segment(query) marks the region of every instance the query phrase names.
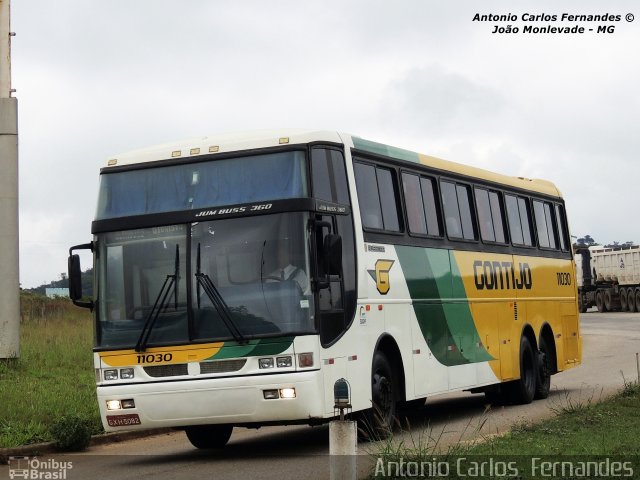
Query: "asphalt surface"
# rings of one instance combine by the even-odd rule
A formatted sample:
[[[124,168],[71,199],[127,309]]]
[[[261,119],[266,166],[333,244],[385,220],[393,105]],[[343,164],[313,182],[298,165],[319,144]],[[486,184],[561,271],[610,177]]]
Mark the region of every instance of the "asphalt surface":
[[[258,430],[236,428],[226,448],[217,452],[200,451],[192,447],[181,431],[92,447],[89,451],[73,455],[52,455],[40,457],[39,461],[46,462],[41,470],[53,471],[68,462],[72,462],[63,477],[70,480],[91,478],[112,479],[243,479],[306,479],[329,478],[328,427],[264,427]],[[552,390],[548,399],[521,406],[507,406],[488,409],[483,395],[462,393],[430,398],[424,407],[407,413],[401,431],[395,436],[407,444],[418,443],[431,445],[441,450],[459,441],[476,441],[505,431],[515,424],[527,422],[540,421],[553,416],[564,407],[577,403],[598,402],[622,388],[624,381],[638,380],[636,352],[640,352],[640,313],[607,313],[589,312],[580,316],[584,350],[582,366],[552,377]],[[375,453],[380,444],[359,443],[358,471],[365,475],[375,460]],[[0,466],[0,480],[9,478],[9,464]]]

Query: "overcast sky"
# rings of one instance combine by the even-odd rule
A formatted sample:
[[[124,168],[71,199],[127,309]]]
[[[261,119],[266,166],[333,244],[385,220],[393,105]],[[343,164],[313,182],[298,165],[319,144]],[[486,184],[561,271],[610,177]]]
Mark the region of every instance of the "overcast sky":
[[[556,183],[565,196],[572,235],[590,234],[601,243],[632,240],[640,244],[638,204],[640,184],[640,11],[637,1],[577,1],[325,0],[321,1],[169,0],[13,0],[12,9],[13,86],[19,99],[20,185],[20,274],[22,287],[29,288],[57,278],[65,271],[68,246],[91,241],[90,226],[95,208],[99,169],[115,154],[159,143],[215,133],[273,127],[317,128],[344,131],[375,140],[507,174],[548,179]],[[620,14],[614,34],[523,35],[524,22],[473,22],[474,14]],[[492,34],[495,25],[520,27],[520,34]],[[637,17],[631,24],[624,19],[629,12]],[[555,22],[556,27],[575,24]],[[589,28],[599,25],[579,22]]]

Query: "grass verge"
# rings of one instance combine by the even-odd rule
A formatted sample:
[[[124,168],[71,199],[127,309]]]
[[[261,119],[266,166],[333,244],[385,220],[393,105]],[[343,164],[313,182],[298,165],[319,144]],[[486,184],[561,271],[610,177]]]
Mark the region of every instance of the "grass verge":
[[[92,326],[90,313],[73,306],[67,299],[49,299],[39,295],[21,293],[21,358],[0,362],[0,403],[2,410],[0,417],[0,448],[14,447],[39,442],[57,440],[54,428],[61,418],[71,416],[86,423],[92,433],[101,433],[102,429],[95,394],[95,382],[92,355]]]
[[[539,478],[531,474],[533,456],[540,457],[545,461],[567,460],[574,467],[582,461],[594,461],[601,466],[610,461],[632,462],[634,471],[632,478],[640,478],[638,440],[640,433],[640,386],[637,382],[629,383],[625,381],[623,389],[616,395],[599,403],[593,402],[591,398],[581,402],[567,397],[552,407],[557,416],[537,423],[521,423],[514,425],[510,431],[504,435],[488,438],[481,438],[471,443],[461,442],[445,449],[439,447],[439,442],[428,434],[418,434],[418,440],[410,435],[411,440],[397,442],[392,438],[381,443],[372,453],[375,464],[368,478],[402,478],[413,475],[405,468],[412,463],[417,465],[418,470],[435,466],[441,461],[451,465],[448,475],[439,475],[445,478],[462,478],[455,466],[461,457],[487,463],[496,459],[505,463],[514,462],[513,467],[519,471],[518,478]],[[496,471],[484,471],[483,478],[517,478],[509,475],[507,468],[506,475],[495,475]],[[404,474],[398,469],[404,461]],[[570,478],[552,475],[547,478]],[[391,464],[393,468],[381,469]]]

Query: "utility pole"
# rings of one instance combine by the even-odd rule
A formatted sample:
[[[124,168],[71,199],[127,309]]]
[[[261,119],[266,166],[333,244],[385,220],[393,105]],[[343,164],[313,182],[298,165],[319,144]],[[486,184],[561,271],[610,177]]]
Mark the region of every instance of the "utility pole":
[[[17,119],[17,99],[12,97],[11,78],[11,38],[13,34],[10,28],[10,0],[0,0],[0,359],[20,357],[20,307],[19,284],[18,203],[18,142]]]

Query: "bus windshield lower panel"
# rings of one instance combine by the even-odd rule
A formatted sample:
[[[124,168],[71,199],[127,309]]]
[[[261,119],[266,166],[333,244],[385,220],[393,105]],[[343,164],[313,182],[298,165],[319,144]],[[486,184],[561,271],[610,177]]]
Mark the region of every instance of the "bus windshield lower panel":
[[[191,341],[245,340],[251,338],[315,332],[313,302],[310,285],[308,213],[297,212],[210,221],[198,223],[98,234],[99,251],[97,267],[99,282],[97,347],[127,348],[184,343]]]

